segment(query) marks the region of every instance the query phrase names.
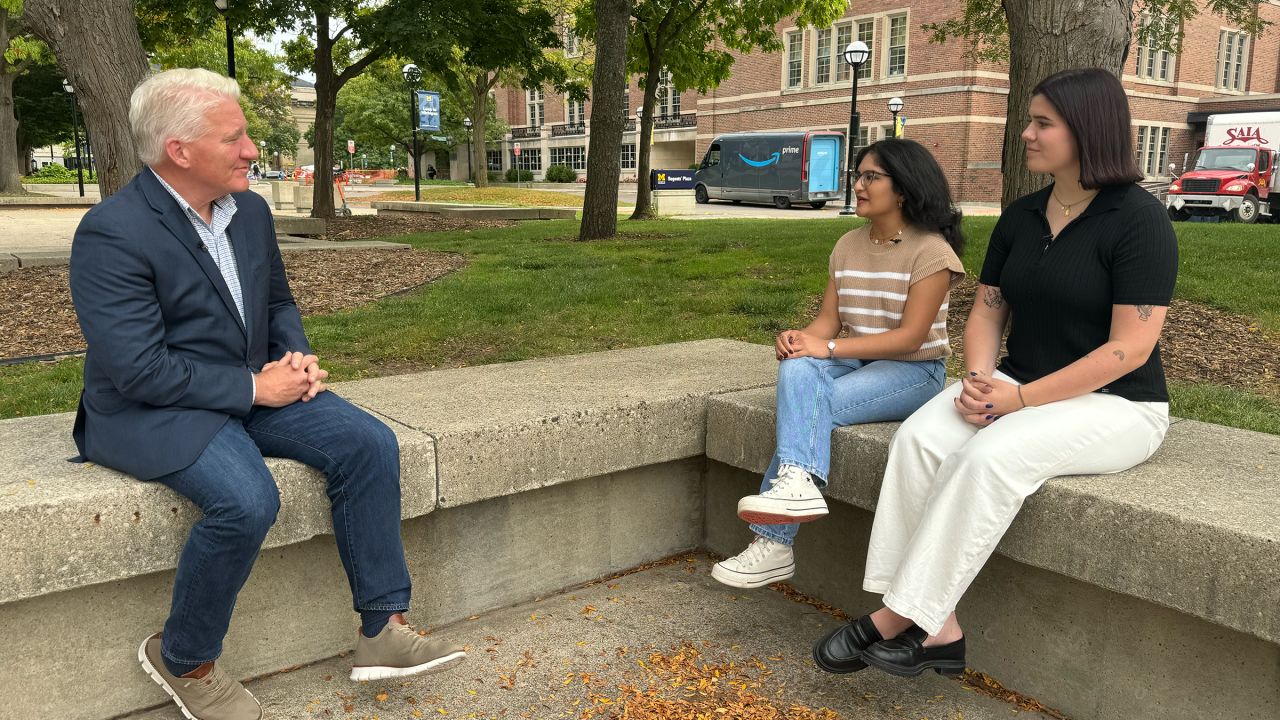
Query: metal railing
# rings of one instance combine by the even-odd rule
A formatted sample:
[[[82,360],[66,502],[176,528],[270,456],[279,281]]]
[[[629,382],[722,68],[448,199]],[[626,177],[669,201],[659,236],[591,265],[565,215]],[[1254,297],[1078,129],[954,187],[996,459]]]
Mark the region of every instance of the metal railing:
[[[679,113],[681,114],[659,116],[655,121],[654,128],[661,129],[666,129],[692,127],[696,127],[697,123],[696,113]]]
[[[538,138],[542,136],[542,130],[541,126],[526,126],[522,127],[512,127],[511,132],[513,139]]]

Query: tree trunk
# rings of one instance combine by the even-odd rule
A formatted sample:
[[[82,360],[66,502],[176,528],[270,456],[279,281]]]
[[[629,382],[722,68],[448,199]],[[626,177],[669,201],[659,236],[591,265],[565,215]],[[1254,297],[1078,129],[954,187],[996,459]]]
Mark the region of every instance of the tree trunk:
[[[472,107],[471,116],[473,123],[469,140],[470,154],[470,174],[476,188],[482,188],[488,185],[488,172],[486,150],[486,132],[488,109],[488,90],[490,86],[488,72],[477,74],[472,84]]]
[[[312,72],[315,76],[316,104],[314,158],[314,180],[312,218],[335,218],[332,167],[333,163],[334,123],[336,112],[336,98],[339,88],[332,60],[333,42],[329,34],[330,18],[326,12],[317,9],[316,18],[315,58]]]
[[[1003,154],[1003,184],[1002,205],[1006,206],[1013,201],[1048,184],[1050,177],[1029,172],[1026,167],[1025,148],[1020,136],[1027,123],[1032,89],[1044,78],[1058,71],[1076,68],[1102,68],[1119,76],[1124,65],[1133,25],[1132,0],[1075,0],[1065,3],[1048,0],[1005,0],[1004,7],[1008,23],[1010,44],[1009,87]]]
[[[149,71],[147,58],[138,35],[132,0],[25,0],[23,23],[50,47],[58,59],[59,65],[75,89],[84,121],[93,138],[100,192],[104,198],[122,188],[141,168],[128,121],[129,100],[133,90]]]
[[[595,0],[595,14],[598,25],[595,41],[596,51],[592,88],[593,108],[587,165],[587,182],[579,240],[609,239],[616,234],[621,141],[626,118],[622,110],[626,84],[626,56],[631,0]]]
[[[25,192],[21,183],[19,150],[17,140],[17,121],[14,113],[13,86],[17,76],[13,73],[0,73],[0,195],[11,194],[21,194]],[[0,48],[7,47],[7,38],[0,26]],[[0,9],[0,25],[2,25],[4,10]]]
[[[637,185],[637,197],[635,209],[630,219],[637,220],[653,218],[651,189],[649,184],[652,142],[654,127],[654,117],[658,84],[661,71],[660,51],[651,53],[649,65],[646,74],[641,116],[639,126],[639,146],[637,150],[638,162]]]

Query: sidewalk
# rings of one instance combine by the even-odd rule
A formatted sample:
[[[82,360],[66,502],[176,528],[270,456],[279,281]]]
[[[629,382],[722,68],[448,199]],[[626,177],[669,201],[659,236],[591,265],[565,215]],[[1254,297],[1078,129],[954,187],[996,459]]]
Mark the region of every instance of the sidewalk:
[[[844,677],[818,672],[809,656],[811,642],[839,621],[771,589],[742,591],[722,586],[710,578],[710,559],[697,555],[523,605],[490,612],[433,632],[467,646],[469,657],[462,664],[442,672],[398,680],[356,684],[349,681],[350,659],[337,658],[249,683],[269,718],[628,718],[635,720],[703,716],[727,720],[763,718],[890,720],[982,720],[1011,717],[1048,718],[967,690],[960,682],[931,672],[914,679],[898,679],[870,669]],[[179,720],[181,711],[171,705],[128,716],[133,720]],[[334,586],[325,592],[346,592]]]

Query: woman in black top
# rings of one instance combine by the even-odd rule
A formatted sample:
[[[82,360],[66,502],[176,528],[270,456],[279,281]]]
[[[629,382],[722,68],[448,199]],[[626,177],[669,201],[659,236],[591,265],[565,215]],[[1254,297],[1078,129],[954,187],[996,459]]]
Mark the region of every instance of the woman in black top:
[[[1068,70],[1046,78],[1033,92],[1024,139],[1029,169],[1055,177],[1052,185],[1015,201],[1003,213],[993,233],[965,333],[966,376],[914,413],[894,436],[870,539],[863,589],[884,595],[882,608],[826,635],[813,649],[816,662],[831,672],[852,672],[870,665],[897,675],[916,675],[927,669],[956,674],[964,669],[964,634],[954,612],[956,605],[1011,523],[1025,499],[1052,476],[1119,472],[1145,461],[1159,447],[1168,428],[1168,404],[1158,340],[1177,275],[1177,241],[1163,206],[1137,184],[1127,100],[1120,82],[1106,70]],[[1006,356],[996,365],[1005,326],[1009,328]]]

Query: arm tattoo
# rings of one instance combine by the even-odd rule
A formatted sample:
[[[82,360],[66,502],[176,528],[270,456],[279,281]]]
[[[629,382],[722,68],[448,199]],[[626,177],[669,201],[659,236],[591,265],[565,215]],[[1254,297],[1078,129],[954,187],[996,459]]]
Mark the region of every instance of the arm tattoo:
[[[1120,361],[1125,361],[1125,353],[1121,350],[1118,349],[1113,351],[1113,354],[1118,357]]]
[[[989,286],[985,288],[985,294],[983,300],[984,304],[989,308],[998,309],[1004,306],[1004,299],[999,288]]]
[[[1151,317],[1153,309],[1152,305],[1147,304],[1136,306],[1140,321],[1146,322]]]

